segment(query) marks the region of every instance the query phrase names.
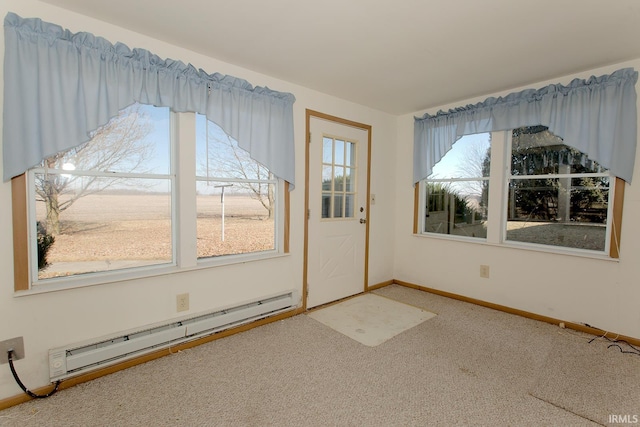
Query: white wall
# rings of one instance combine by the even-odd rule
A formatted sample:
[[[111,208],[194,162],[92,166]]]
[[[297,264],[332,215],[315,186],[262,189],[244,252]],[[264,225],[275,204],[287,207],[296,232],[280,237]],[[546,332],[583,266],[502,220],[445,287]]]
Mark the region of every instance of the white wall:
[[[290,255],[280,258],[143,279],[20,297],[14,297],[10,183],[0,183],[0,340],[24,336],[26,358],[15,363],[16,367],[27,387],[36,388],[48,384],[48,349],[177,317],[175,306],[176,293],[190,292],[191,310],[185,314],[213,309],[263,295],[293,288],[302,290],[304,213],[305,108],[371,125],[373,129],[371,190],[378,198],[370,213],[370,285],[392,279],[393,261],[393,228],[395,183],[388,172],[394,166],[396,127],[395,117],[219,61],[130,31],[33,0],[5,0],[0,5],[2,18],[9,10],[23,17],[37,17],[60,25],[74,32],[87,31],[114,42],[121,41],[129,46],[147,49],[163,58],[179,59],[211,73],[218,72],[242,78],[257,86],[268,86],[273,89],[293,93],[297,99],[294,108],[296,148],[296,188],[291,194],[291,226]],[[21,394],[9,371],[8,365],[0,365],[0,399]]]
[[[626,185],[619,261],[592,259],[480,244],[457,242],[412,234],[413,214],[412,156],[414,116],[421,116],[426,112],[433,114],[438,111],[479,102],[490,96],[499,96],[524,89],[524,87],[458,102],[404,116],[399,118],[396,160],[396,197],[394,278],[416,284],[567,321],[585,323],[607,330],[634,337],[640,337],[640,227],[637,219],[640,215],[640,168],[637,158],[633,185]],[[551,83],[567,84],[574,78],[587,78],[593,75],[607,74],[624,67],[640,68],[640,59],[532,85],[527,88],[539,88]],[[482,263],[490,266],[490,279],[479,278],[479,267]]]

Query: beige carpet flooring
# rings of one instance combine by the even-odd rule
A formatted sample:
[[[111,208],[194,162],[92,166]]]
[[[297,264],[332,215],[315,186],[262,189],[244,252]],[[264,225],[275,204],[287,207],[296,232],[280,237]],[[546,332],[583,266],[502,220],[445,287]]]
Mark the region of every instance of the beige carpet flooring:
[[[586,334],[577,334],[574,338],[568,339],[564,336],[556,337],[556,343],[551,350],[531,391],[531,395],[601,424],[606,425],[610,423],[610,415],[628,415],[635,418],[640,424],[640,357],[636,355],[622,354],[621,350],[634,352],[633,348],[629,347],[622,343],[613,344],[602,337],[585,346],[593,337]]]
[[[593,353],[599,379],[636,371],[640,357],[622,353],[601,340],[588,344],[588,337],[551,325],[394,285],[378,290],[377,294],[419,307],[438,315],[374,347],[366,346],[302,314],[181,352],[64,390],[47,399],[35,400],[0,412],[0,425],[5,426],[453,426],[485,425],[490,426],[590,426],[607,419],[609,413],[629,410],[627,406],[615,406],[621,395],[640,396],[640,383],[609,381],[582,384],[579,379],[594,376],[594,366],[576,363],[570,355]],[[588,413],[579,408],[563,409],[564,404],[548,393],[551,387],[562,397],[571,389],[575,402],[585,402]]]

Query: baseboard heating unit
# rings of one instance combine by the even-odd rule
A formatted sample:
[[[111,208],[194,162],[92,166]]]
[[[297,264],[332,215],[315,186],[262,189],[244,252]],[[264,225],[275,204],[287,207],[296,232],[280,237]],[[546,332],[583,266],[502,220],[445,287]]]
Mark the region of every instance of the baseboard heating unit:
[[[54,349],[49,350],[50,380],[54,381],[64,379],[107,366],[160,349],[189,341],[290,310],[295,309],[299,303],[298,291],[293,290],[210,312],[199,314],[165,323],[152,325],[113,336],[105,337]]]

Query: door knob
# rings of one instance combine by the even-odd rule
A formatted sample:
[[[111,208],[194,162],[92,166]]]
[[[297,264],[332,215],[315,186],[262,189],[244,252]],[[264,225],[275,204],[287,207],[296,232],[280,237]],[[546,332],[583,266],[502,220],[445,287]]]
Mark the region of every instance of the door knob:
[[[361,224],[365,224],[366,223],[366,219],[362,218],[359,220]]]

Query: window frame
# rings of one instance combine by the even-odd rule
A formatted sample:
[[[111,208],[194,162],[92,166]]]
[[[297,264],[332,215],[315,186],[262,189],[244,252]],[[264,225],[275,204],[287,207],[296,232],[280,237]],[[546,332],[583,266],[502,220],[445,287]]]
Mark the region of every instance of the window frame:
[[[489,216],[487,222],[487,237],[483,238],[459,236],[424,232],[424,218],[426,203],[424,187],[429,180],[424,179],[414,186],[414,211],[413,234],[419,237],[441,239],[535,251],[602,259],[608,259],[617,260],[620,255],[620,247],[625,181],[610,174],[608,207],[607,214],[607,231],[604,251],[597,251],[577,248],[512,241],[506,239],[508,191],[508,184],[511,178],[511,172],[510,163],[512,130],[491,132],[491,157],[489,181]]]
[[[320,169],[323,171],[325,167],[331,167],[331,188],[327,190],[321,189],[321,197],[329,196],[330,203],[328,211],[330,215],[326,217],[322,211],[320,221],[324,222],[331,221],[350,221],[355,219],[356,215],[355,201],[357,196],[359,186],[358,177],[358,172],[359,168],[358,161],[358,153],[360,149],[359,142],[348,138],[325,133],[322,137],[323,144]],[[343,179],[342,190],[336,190],[335,186],[338,175],[336,175],[336,168],[341,168],[345,171],[349,170],[351,178],[351,190],[347,190],[347,187],[345,179],[346,175],[343,175]],[[325,139],[330,139],[332,146],[332,157],[330,163],[325,162],[324,153],[324,147]],[[341,141],[344,145],[343,151],[344,159],[343,164],[336,163],[336,141]],[[336,195],[342,196],[341,211],[341,216],[335,216],[335,199]],[[353,202],[351,216],[347,216],[347,197],[351,195]],[[351,150],[353,162],[352,164],[347,164],[348,144],[352,144],[353,149]]]
[[[29,174],[33,174],[33,168],[11,179],[14,271],[14,291],[17,296],[43,293],[145,278],[199,269],[203,269],[285,256],[289,254],[290,222],[290,206],[289,183],[275,176],[278,195],[275,214],[275,234],[274,250],[243,254],[224,255],[212,260],[205,258],[198,261],[196,251],[188,248],[195,247],[196,180],[195,151],[196,140],[195,113],[178,113],[170,111],[171,157],[172,193],[171,197],[173,253],[173,261],[168,263],[47,279],[42,281],[34,280],[31,265],[34,261],[29,227],[30,215],[29,194]]]
[[[209,134],[209,122],[223,131],[216,123],[210,121],[206,116],[197,113],[193,115],[194,121],[193,128],[196,132],[194,136],[193,173],[194,178],[193,187],[196,191],[199,183],[207,182],[226,183],[258,183],[274,185],[275,208],[272,221],[274,221],[274,237],[273,248],[261,251],[200,257],[197,253],[198,249],[196,243],[196,265],[211,266],[228,264],[228,259],[238,258],[238,262],[244,260],[259,259],[281,253],[288,253],[288,226],[281,218],[285,209],[288,211],[288,197],[289,187],[287,182],[273,175],[270,171],[265,179],[257,178],[242,178],[238,177],[218,176],[213,167],[214,172],[208,175],[201,174],[204,172],[208,174],[209,167],[204,171],[198,169],[199,157],[198,144],[202,142],[197,133],[205,131],[205,141]],[[195,206],[196,240],[198,236],[197,227],[198,204],[196,195]],[[242,149],[234,139],[230,138],[233,151]],[[251,161],[268,170],[264,165],[251,158]],[[205,125],[203,130],[202,122],[198,125],[199,120],[204,120]],[[288,219],[288,213],[283,215]],[[244,170],[244,165],[239,168]]]

